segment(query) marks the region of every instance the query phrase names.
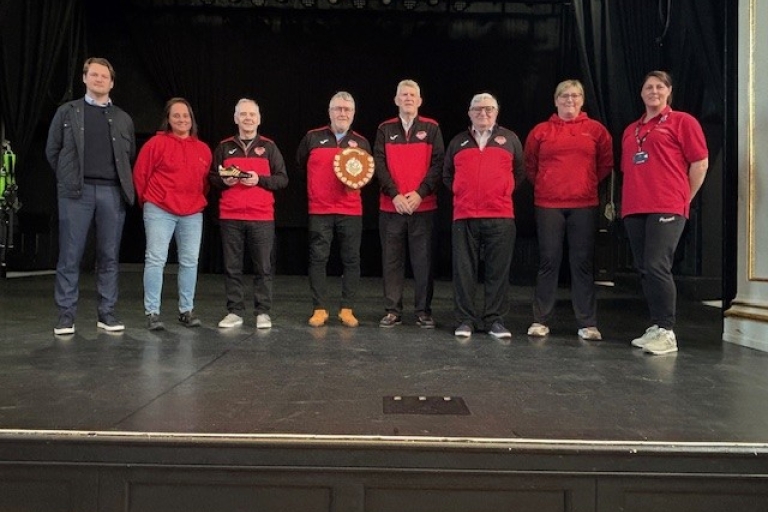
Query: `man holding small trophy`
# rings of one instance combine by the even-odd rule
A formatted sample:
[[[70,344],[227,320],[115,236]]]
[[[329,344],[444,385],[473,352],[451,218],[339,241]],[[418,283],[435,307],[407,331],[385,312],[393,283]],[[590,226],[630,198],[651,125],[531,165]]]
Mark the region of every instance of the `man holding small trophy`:
[[[270,312],[272,304],[273,275],[272,258],[275,235],[274,208],[274,191],[287,187],[288,178],[283,157],[273,140],[256,133],[261,121],[259,106],[253,99],[243,98],[235,106],[234,121],[238,128],[238,134],[221,141],[214,152],[210,181],[214,187],[222,190],[219,206],[224,265],[227,315],[218,323],[220,328],[233,328],[243,324],[244,310],[243,272],[244,252],[248,253],[253,264],[253,302],[257,329],[268,329],[272,327]]]

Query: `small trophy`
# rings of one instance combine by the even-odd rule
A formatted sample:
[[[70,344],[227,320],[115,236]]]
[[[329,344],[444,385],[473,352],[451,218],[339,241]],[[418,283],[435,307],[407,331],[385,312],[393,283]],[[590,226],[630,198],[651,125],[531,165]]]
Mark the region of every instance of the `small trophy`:
[[[236,165],[231,165],[227,167],[224,167],[220,165],[218,169],[219,176],[223,178],[229,178],[246,179],[252,176],[250,173],[241,171]]]

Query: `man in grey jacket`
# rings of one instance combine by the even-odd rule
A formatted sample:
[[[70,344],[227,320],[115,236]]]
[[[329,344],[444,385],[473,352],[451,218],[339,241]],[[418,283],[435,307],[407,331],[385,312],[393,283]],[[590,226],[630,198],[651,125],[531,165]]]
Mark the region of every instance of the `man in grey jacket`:
[[[121,240],[127,205],[133,204],[135,194],[132,180],[131,167],[135,152],[135,138],[133,121],[127,113],[112,104],[109,94],[114,85],[115,74],[112,65],[104,58],[89,58],[84,62],[83,79],[86,89],[85,97],[67,103],[59,107],[50,126],[46,148],[47,159],[56,174],[57,184],[59,227],[59,249],[54,296],[59,315],[54,335],[74,334],[79,287],[80,267],[90,226],[94,221],[96,233],[96,282],[98,298],[98,316],[97,327],[112,332],[124,331],[124,326],[114,314],[118,295],[118,265]]]

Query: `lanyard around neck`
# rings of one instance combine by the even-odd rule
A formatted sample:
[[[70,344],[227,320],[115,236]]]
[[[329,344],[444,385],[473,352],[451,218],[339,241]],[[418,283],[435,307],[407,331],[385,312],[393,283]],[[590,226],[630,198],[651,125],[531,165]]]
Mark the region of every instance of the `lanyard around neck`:
[[[636,125],[634,134],[638,148],[638,152],[642,152],[642,147],[644,143],[647,138],[659,125],[667,120],[668,114],[664,114],[659,116],[657,121],[641,138],[639,135],[641,126],[643,126],[642,121],[638,121],[637,125]]]

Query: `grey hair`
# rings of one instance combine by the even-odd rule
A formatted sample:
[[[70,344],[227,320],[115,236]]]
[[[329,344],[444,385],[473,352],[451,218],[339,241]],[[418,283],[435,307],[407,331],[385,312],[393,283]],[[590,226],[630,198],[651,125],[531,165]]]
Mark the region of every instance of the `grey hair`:
[[[253,99],[244,97],[244,98],[239,99],[235,106],[234,114],[238,114],[239,113],[240,105],[247,102],[252,103],[259,109],[259,106],[257,102]]]
[[[350,93],[345,91],[339,91],[333,95],[329,102],[329,109],[334,100],[339,99],[351,102],[354,106],[355,102],[354,99]]]
[[[480,93],[473,96],[473,97],[470,103],[470,108],[476,104],[482,101],[487,100],[491,100],[495,105],[497,112],[499,109],[499,105],[497,100],[494,96],[489,93]]]
[[[402,87],[408,87],[412,88],[416,90],[418,95],[421,96],[420,87],[417,82],[411,79],[404,79],[398,83],[396,91],[398,95]]]

